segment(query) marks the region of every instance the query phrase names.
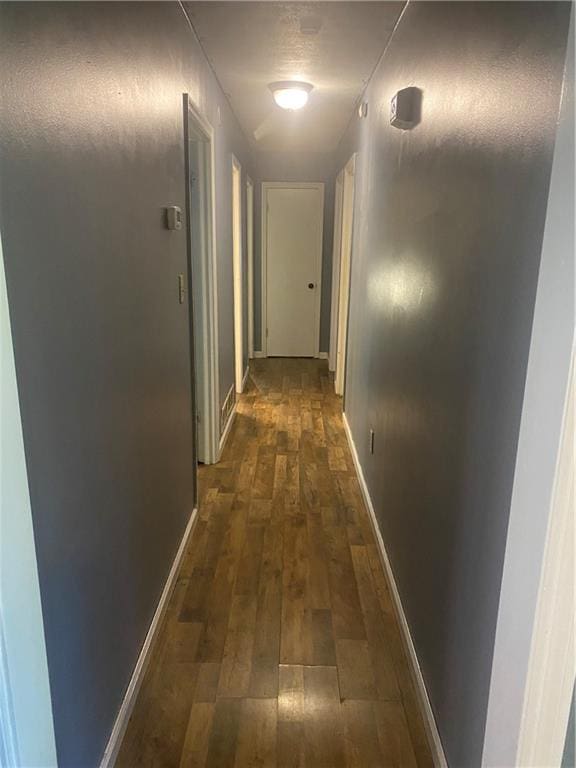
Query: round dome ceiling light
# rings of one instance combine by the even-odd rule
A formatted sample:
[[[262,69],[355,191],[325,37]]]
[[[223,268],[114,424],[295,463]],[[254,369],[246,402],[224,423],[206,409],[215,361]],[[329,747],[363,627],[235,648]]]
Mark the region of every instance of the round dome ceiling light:
[[[288,110],[298,110],[304,107],[308,100],[309,94],[313,88],[311,84],[303,82],[293,81],[282,81],[269,84],[269,87],[272,92],[276,104],[283,109]]]

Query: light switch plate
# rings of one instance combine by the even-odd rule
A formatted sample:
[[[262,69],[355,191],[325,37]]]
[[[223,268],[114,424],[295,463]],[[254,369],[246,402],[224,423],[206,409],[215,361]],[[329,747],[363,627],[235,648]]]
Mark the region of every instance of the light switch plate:
[[[181,208],[177,206],[170,206],[166,208],[166,225],[167,229],[172,230],[180,230],[182,227],[182,215]]]

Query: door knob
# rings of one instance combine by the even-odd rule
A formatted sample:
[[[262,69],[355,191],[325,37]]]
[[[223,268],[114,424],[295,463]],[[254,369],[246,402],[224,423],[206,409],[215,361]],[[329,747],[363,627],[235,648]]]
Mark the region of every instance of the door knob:
[[[314,284],[315,283],[308,283],[308,287],[309,289],[313,289],[315,287]]]

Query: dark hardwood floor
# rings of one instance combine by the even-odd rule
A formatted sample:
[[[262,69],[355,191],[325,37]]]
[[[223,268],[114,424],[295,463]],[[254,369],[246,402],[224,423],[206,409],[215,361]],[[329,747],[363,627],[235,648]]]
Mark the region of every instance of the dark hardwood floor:
[[[246,393],[239,398],[237,416],[220,464],[200,469],[200,511],[159,636],[116,765],[121,767],[249,768],[324,768],[427,767],[433,765],[386,581],[344,433],[340,399],[335,396],[326,361],[289,359],[253,360]]]

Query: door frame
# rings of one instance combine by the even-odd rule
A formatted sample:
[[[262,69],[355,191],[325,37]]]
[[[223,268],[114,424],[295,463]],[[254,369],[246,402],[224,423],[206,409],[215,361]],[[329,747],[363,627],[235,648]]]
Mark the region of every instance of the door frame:
[[[347,345],[350,291],[351,281],[351,267],[353,236],[355,188],[355,176],[356,154],[353,154],[342,170],[342,208],[341,215],[340,252],[338,260],[338,292],[335,340],[335,394],[344,396],[347,353]]]
[[[243,304],[242,233],[242,168],[237,158],[232,153],[232,235],[233,289],[234,349],[235,388],[236,393],[241,394],[244,386],[243,337],[243,326],[244,308]]]
[[[575,672],[574,652],[576,643],[574,616],[574,487],[575,369],[575,353],[573,347],[554,481],[539,588],[524,697],[516,764],[520,766],[545,765],[555,766],[561,763],[574,688]]]
[[[329,352],[329,370],[334,372],[336,368],[337,340],[338,336],[338,308],[342,232],[344,177],[344,169],[341,169],[336,178],[335,185],[335,204],[333,239],[332,270],[331,311]]]
[[[247,301],[248,323],[248,353],[249,359],[254,358],[254,185],[251,178],[247,176],[246,183],[246,230],[247,252]]]
[[[28,765],[57,766],[57,760],[52,703],[33,524],[28,475],[25,456],[21,411],[17,385],[13,337],[9,311],[2,243],[0,236],[0,341],[2,352],[2,384],[0,388],[0,433],[3,439],[0,454],[0,499],[1,555],[4,559],[0,601],[0,765],[13,766]]]
[[[267,197],[269,189],[316,189],[320,190],[321,210],[321,223],[318,247],[320,256],[318,260],[315,278],[317,286],[315,308],[315,326],[314,330],[315,336],[314,357],[318,358],[320,354],[320,327],[322,282],[324,214],[325,186],[324,182],[293,182],[270,181],[262,182],[261,189],[261,319],[261,357],[267,357],[267,236],[267,225],[268,203]]]
[[[205,465],[219,461],[220,422],[219,409],[218,301],[216,246],[215,153],[213,127],[194,104],[189,94],[184,94],[185,169],[186,197],[186,220],[188,259],[188,288],[190,307],[191,355],[203,355],[202,378],[200,386],[196,387],[196,366],[192,357],[192,386],[196,388],[194,399],[199,403],[203,421],[198,426],[196,402],[193,407],[195,426],[196,455]],[[203,327],[201,350],[194,350],[192,258],[192,246],[191,229],[193,220],[190,202],[190,163],[189,142],[195,139],[204,145],[203,159],[205,170],[198,182],[201,202],[199,213],[195,223],[199,226],[202,251],[200,258],[200,274],[193,276],[200,281],[200,295],[202,303],[199,309]]]

